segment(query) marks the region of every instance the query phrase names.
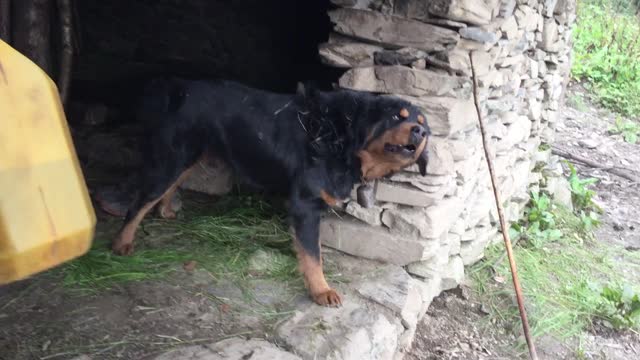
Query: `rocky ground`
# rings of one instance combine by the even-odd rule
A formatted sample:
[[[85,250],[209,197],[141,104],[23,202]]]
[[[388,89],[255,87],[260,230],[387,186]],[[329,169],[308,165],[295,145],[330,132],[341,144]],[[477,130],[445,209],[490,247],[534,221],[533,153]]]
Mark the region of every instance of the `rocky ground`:
[[[504,359],[527,358],[526,348],[516,348],[517,340],[513,333],[491,324],[488,320],[489,310],[482,305],[482,299],[475,293],[471,281],[459,289],[445,293],[435,299],[419,326],[409,359]],[[574,84],[568,90],[566,103],[558,123],[555,148],[595,161],[607,167],[618,167],[636,178],[640,177],[640,145],[625,143],[620,135],[610,135],[608,130],[614,126],[616,116],[594,105],[581,87]],[[621,245],[631,251],[638,251],[640,244],[640,221],[637,215],[640,211],[640,183],[617,176],[605,170],[593,168],[571,160],[575,164],[581,177],[593,177],[599,179],[594,188],[597,193],[595,200],[603,209],[602,224],[596,230],[597,240],[606,244]],[[581,340],[559,341],[550,337],[536,339],[540,359],[625,359],[640,358],[640,336],[636,331],[614,332],[596,326],[593,331],[582,333]],[[516,333],[520,333],[519,324],[514,324]],[[638,274],[632,273],[627,278],[637,278]],[[629,267],[630,273],[635,268]]]

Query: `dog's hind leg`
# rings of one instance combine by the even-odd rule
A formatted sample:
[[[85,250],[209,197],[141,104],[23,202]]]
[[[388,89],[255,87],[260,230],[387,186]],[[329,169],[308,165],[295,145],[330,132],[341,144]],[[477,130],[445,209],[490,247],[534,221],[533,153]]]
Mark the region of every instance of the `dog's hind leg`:
[[[174,192],[179,184],[185,179],[191,167],[185,169],[181,167],[174,176],[168,177],[164,180],[160,181],[156,178],[157,183],[150,188],[143,188],[128,211],[122,228],[112,244],[112,250],[119,255],[128,255],[132,254],[134,248],[133,243],[137,229],[147,213],[159,202],[168,195]]]
[[[172,207],[172,203],[173,199],[178,187],[185,181],[191,171],[197,164],[190,167],[181,174],[178,178],[165,193],[161,198],[159,202],[157,211],[159,216],[164,219],[176,219],[176,214]]]

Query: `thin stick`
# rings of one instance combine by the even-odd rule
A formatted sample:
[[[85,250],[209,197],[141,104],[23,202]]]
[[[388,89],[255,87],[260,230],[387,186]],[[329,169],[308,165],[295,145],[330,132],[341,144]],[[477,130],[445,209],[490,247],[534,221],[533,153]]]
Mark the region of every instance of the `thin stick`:
[[[640,182],[640,178],[630,174],[631,170],[616,167],[612,166],[607,166],[583,157],[569,152],[556,147],[552,147],[552,153],[561,157],[579,162],[591,167],[594,168],[600,169],[629,180],[633,182]]]
[[[61,27],[61,42],[62,46],[60,57],[60,69],[58,79],[58,85],[61,101],[64,106],[68,97],[69,89],[71,78],[71,71],[73,59],[73,45],[72,40],[73,36],[72,23],[72,13],[71,0],[58,0],[57,3]]]
[[[519,310],[525,338],[527,343],[529,352],[531,359],[536,360],[538,359],[534,344],[531,338],[530,331],[523,298],[522,291],[517,274],[516,264],[513,254],[512,246],[505,220],[502,204],[497,186],[495,172],[492,159],[489,152],[487,138],[484,124],[478,101],[478,95],[477,82],[472,53],[470,51],[469,56],[471,67],[473,83],[473,88],[474,102],[477,113],[480,128],[484,151],[490,175],[501,228],[509,262]]]

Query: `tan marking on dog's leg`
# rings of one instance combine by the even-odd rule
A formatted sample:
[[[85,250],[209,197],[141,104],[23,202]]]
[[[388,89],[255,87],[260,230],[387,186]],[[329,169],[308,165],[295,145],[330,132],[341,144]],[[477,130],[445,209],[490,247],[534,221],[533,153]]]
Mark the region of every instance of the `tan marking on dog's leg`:
[[[329,194],[324,190],[320,190],[320,195],[322,199],[325,203],[331,207],[335,207],[338,203],[338,200],[334,197]]]
[[[132,255],[134,248],[133,244],[137,228],[145,216],[160,200],[159,198],[144,205],[138,212],[133,219],[124,225],[117,236],[112,243],[112,248],[113,252],[119,255]]]
[[[158,206],[158,213],[161,218],[166,219],[175,219],[176,215],[175,211],[171,207],[173,198],[177,189],[188,177],[190,173],[193,169],[198,163],[197,163],[184,171],[162,197]]]
[[[340,295],[335,290],[330,288],[324,276],[321,256],[317,259],[307,253],[297,239],[294,239],[294,245],[297,255],[300,270],[303,275],[305,283],[311,297],[317,304],[325,306],[338,307],[342,305],[342,300]]]
[[[178,178],[161,196],[154,200],[145,204],[131,220],[123,226],[118,235],[112,243],[112,248],[113,252],[119,255],[132,255],[134,248],[133,244],[136,232],[138,227],[148,212],[163,199],[172,197],[177,187],[186,177],[191,167],[182,173]],[[170,199],[169,201],[169,207],[170,205]]]

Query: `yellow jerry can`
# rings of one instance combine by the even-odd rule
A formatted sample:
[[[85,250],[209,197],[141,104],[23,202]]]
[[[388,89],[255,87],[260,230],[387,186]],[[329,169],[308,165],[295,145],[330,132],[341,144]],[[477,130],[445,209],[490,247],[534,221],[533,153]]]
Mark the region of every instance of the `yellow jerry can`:
[[[24,278],[62,263],[85,253],[90,247],[95,228],[96,217],[79,164],[55,84],[38,66],[4,42],[0,40],[0,285]]]

